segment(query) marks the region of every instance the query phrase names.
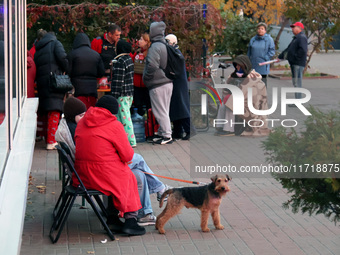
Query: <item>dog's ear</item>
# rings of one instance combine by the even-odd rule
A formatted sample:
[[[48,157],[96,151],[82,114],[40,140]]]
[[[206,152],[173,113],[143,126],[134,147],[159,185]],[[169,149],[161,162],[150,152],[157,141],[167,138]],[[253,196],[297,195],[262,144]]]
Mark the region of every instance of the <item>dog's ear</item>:
[[[212,182],[215,182],[217,180],[218,176],[216,175],[210,178]]]
[[[233,179],[227,174],[226,173],[226,177],[228,181],[231,181]]]

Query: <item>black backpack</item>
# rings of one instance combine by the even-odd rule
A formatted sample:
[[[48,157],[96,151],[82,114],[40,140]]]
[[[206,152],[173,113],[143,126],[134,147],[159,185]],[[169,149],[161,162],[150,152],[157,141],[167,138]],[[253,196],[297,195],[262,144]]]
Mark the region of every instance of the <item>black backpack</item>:
[[[166,47],[167,51],[167,56],[168,56],[167,60],[167,64],[165,69],[162,69],[164,72],[167,78],[173,80],[178,79],[182,71],[183,67],[184,59],[183,55],[173,46],[161,41],[154,41],[163,43]]]

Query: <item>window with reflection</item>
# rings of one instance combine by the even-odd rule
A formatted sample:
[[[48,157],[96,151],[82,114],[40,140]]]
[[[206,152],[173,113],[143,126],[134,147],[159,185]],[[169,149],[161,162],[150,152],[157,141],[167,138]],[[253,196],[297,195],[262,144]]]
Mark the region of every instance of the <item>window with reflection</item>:
[[[4,45],[5,47],[4,40],[4,0],[0,0],[0,177],[2,176],[1,175],[7,153],[7,139],[6,124],[5,105],[5,64]]]
[[[12,0],[12,19],[10,23],[12,24],[12,36],[11,34],[12,40],[12,101],[11,118],[12,122],[11,126],[13,137],[14,135],[14,130],[16,126],[18,117],[18,99],[17,72],[17,63],[18,65],[17,56],[17,45],[16,34],[18,33],[17,26],[18,24],[17,19],[16,4],[17,0]]]

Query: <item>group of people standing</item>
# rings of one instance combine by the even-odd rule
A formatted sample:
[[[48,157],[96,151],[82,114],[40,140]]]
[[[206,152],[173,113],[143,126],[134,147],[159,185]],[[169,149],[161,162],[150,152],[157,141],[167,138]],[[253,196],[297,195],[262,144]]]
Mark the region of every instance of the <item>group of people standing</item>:
[[[132,54],[131,44],[120,38],[121,28],[116,25],[110,25],[105,34],[90,41],[86,33],[78,33],[74,40],[71,52],[67,55],[62,45],[56,38],[54,34],[45,32],[34,44],[35,53],[34,58],[37,69],[36,78],[39,101],[39,123],[44,123],[44,134],[48,149],[54,149],[56,143],[54,135],[61,116],[64,94],[51,92],[48,85],[51,73],[61,74],[66,72],[70,76],[74,89],[74,96],[81,100],[88,109],[97,103],[97,79],[106,75],[111,83],[111,91],[107,93],[115,97],[119,102],[117,118],[123,125],[131,146],[135,147],[136,143],[131,116],[131,107],[137,108],[140,115],[144,115],[146,110],[150,108],[160,127],[151,141],[155,144],[169,144],[173,142],[173,138],[187,140],[195,133],[190,125],[189,92],[185,67],[185,63],[183,61],[183,71],[179,79],[173,81],[166,77],[163,70],[166,66],[167,60],[165,33],[166,26],[164,22],[153,22],[150,27],[150,33],[144,32],[139,39],[139,50]],[[176,39],[173,43],[179,52],[176,36],[170,36]],[[174,136],[172,135],[171,120],[174,124]]]
[[[253,106],[258,110],[268,110],[267,97],[267,77],[270,71],[270,64],[259,65],[270,60],[275,56],[275,46],[272,37],[266,33],[267,29],[267,25],[261,22],[257,26],[257,34],[250,40],[248,48],[247,55],[241,55],[236,57],[233,61],[235,69],[228,79],[226,83],[236,85],[241,89],[245,99],[245,113],[241,116],[235,116],[233,113],[233,97],[230,91],[226,89],[223,92],[223,104],[219,109],[217,118],[225,120],[226,123],[220,123],[216,125],[216,130],[215,135],[220,136],[231,136],[235,135],[250,136],[264,136],[270,134],[265,115],[256,115],[251,112],[247,105],[248,99],[248,88],[252,88],[252,98]],[[277,62],[284,60],[288,60],[291,68],[293,87],[302,88],[302,83],[303,71],[306,64],[308,39],[303,32],[304,26],[301,22],[297,22],[291,25],[292,31],[294,35],[293,39],[289,45],[278,57]],[[301,98],[301,93],[295,93],[295,98]],[[244,124],[234,125],[230,123],[239,123],[243,121]],[[295,107],[295,104],[290,104],[289,107]],[[248,125],[249,121],[251,121],[251,125]]]

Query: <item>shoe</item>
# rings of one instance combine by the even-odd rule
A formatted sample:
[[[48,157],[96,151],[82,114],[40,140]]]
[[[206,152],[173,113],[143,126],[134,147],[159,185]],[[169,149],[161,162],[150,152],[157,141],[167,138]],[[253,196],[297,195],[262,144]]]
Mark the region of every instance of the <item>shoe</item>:
[[[140,226],[137,224],[137,220],[134,218],[128,218],[130,219],[126,219],[124,225],[122,229],[122,232],[131,236],[142,235],[144,235],[146,232],[144,227]]]
[[[175,141],[181,140],[183,137],[181,136],[172,136],[172,140]]]
[[[153,138],[155,137],[147,137],[146,140],[147,143],[153,143]]]
[[[121,233],[122,231],[122,227],[123,229],[124,223],[118,218],[120,217],[113,215],[115,216],[109,216],[106,222],[109,228],[114,232]]]
[[[186,135],[181,139],[184,140],[190,140],[190,136],[191,138],[190,133],[186,133]]]
[[[218,136],[233,136],[236,134],[234,132],[226,131],[222,131],[224,130],[215,132],[215,134],[213,135]]]
[[[157,201],[161,201],[160,200],[164,192],[168,190],[174,188],[170,186],[166,184],[165,184],[165,188],[161,191],[157,192]],[[167,197],[169,196],[166,196],[163,201],[165,202],[167,201]]]
[[[155,225],[156,221],[156,216],[151,213],[148,214],[143,217],[138,219],[137,222],[139,226],[142,226]]]
[[[164,138],[161,138],[155,141],[154,139],[154,144],[159,144],[163,145],[168,144],[172,144],[173,142],[172,138],[170,138],[172,137],[168,138],[162,137]]]
[[[56,150],[56,147],[55,146],[59,144],[57,142],[52,144],[47,144],[46,149],[49,150]]]
[[[159,135],[155,135],[152,137],[152,141],[155,142],[162,139],[164,137]]]

